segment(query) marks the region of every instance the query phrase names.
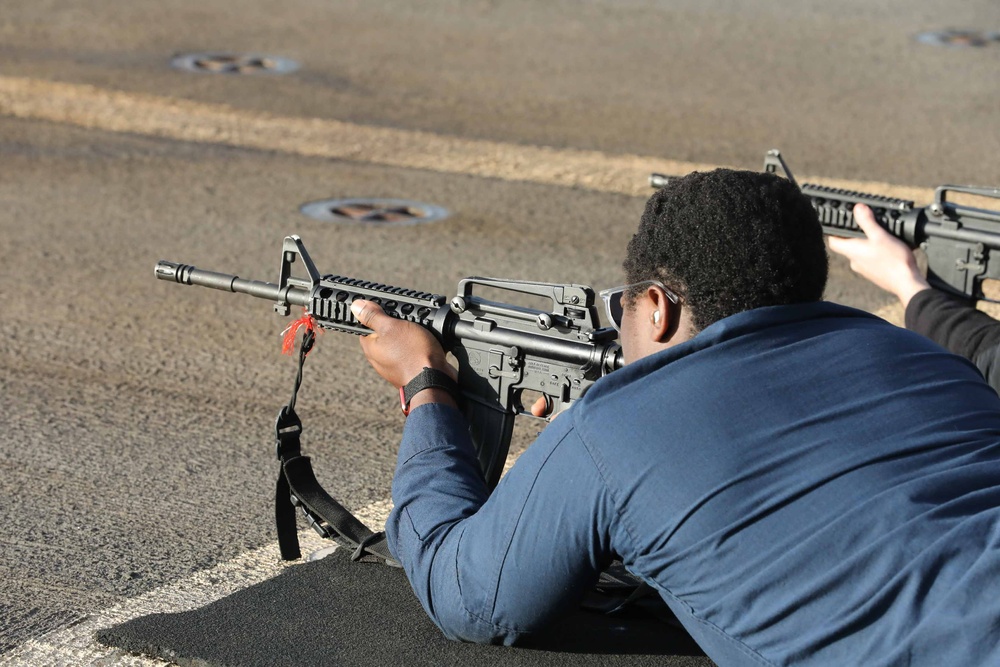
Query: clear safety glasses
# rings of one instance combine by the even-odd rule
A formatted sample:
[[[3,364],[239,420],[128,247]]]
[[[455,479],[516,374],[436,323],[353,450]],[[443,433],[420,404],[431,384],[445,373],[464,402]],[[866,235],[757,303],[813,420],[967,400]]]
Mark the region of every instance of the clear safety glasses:
[[[612,326],[620,332],[624,307],[622,301],[624,295],[627,291],[634,290],[651,285],[658,286],[673,304],[679,303],[681,297],[657,280],[647,280],[631,284],[611,288],[600,291],[599,295],[605,303],[606,312]]]

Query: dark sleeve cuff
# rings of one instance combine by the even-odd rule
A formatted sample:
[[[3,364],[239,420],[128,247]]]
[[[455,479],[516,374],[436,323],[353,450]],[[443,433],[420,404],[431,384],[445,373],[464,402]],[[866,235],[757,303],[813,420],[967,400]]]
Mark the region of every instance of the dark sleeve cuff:
[[[1000,322],[978,310],[970,303],[936,289],[927,289],[915,294],[907,306],[905,314],[905,328],[924,335],[945,348],[974,362],[983,352],[1000,345]]]

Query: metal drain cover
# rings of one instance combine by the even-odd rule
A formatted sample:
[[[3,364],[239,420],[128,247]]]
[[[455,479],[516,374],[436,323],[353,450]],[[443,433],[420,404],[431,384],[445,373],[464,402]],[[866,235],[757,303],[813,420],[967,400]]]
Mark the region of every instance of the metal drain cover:
[[[1000,32],[988,32],[968,30],[943,30],[945,31],[924,32],[915,36],[916,40],[925,44],[953,48],[984,47],[994,43],[1000,42]]]
[[[327,222],[336,222],[352,224],[367,224],[381,226],[398,226],[418,224],[443,220],[449,216],[449,211],[442,207],[415,201],[396,199],[378,199],[356,198],[317,201],[304,204],[299,208],[302,213],[314,219]]]
[[[186,71],[201,73],[222,74],[285,74],[296,70],[300,67],[295,61],[276,56],[253,54],[211,53],[195,53],[176,56],[171,62],[172,67]]]

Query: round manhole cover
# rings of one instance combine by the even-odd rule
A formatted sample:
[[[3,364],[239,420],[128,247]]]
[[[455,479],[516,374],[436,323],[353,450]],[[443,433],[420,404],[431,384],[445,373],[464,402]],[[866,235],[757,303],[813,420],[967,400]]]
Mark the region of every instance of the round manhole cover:
[[[304,204],[299,208],[302,213],[314,219],[327,222],[336,222],[354,224],[367,224],[379,226],[397,226],[418,224],[443,220],[449,216],[448,210],[442,207],[415,201],[396,199],[376,199],[357,198],[351,199],[323,200]]]
[[[946,30],[920,33],[914,37],[919,42],[926,44],[951,48],[983,47],[1000,42],[1000,32],[988,32],[968,30]]]
[[[182,70],[199,73],[224,74],[284,74],[297,70],[299,66],[295,61],[280,57],[267,55],[249,54],[214,53],[195,53],[176,56],[171,62],[172,67]]]

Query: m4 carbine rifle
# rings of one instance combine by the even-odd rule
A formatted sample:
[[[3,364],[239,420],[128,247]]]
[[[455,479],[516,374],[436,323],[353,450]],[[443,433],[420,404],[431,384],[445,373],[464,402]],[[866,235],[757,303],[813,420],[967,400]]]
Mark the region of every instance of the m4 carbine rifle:
[[[488,487],[492,489],[498,481],[508,453],[515,415],[529,414],[521,400],[525,390],[543,395],[552,415],[574,403],[599,378],[623,365],[621,350],[614,328],[600,328],[593,289],[587,286],[471,277],[459,281],[456,296],[452,298],[336,275],[320,275],[298,235],[284,238],[278,283],[242,279],[237,276],[198,269],[189,265],[160,260],[154,270],[158,279],[247,294],[275,302],[274,310],[288,316],[291,306],[302,306],[320,328],[362,335],[371,331],[357,322],[349,308],[354,299],[374,301],[391,317],[410,321],[429,329],[458,362],[458,381],[471,434]],[[551,310],[543,310],[487,300],[474,292],[483,288],[499,292],[519,293],[551,300]],[[292,277],[292,264],[300,259],[305,277]]]
[[[983,280],[1000,278],[1000,212],[959,204],[948,200],[949,194],[963,194],[1000,200],[1000,189],[968,186],[942,185],[936,189],[933,202],[923,207],[915,207],[912,201],[797,182],[778,150],[769,150],[765,156],[764,171],[785,176],[809,198],[817,214],[825,234],[846,237],[865,237],[853,218],[853,206],[861,202],[872,208],[876,221],[884,228],[912,248],[921,248],[927,256],[929,283],[936,288],[968,299],[987,300],[983,292]],[[652,188],[662,188],[668,183],[669,177],[653,173],[649,178]]]

